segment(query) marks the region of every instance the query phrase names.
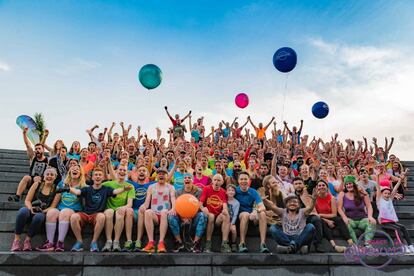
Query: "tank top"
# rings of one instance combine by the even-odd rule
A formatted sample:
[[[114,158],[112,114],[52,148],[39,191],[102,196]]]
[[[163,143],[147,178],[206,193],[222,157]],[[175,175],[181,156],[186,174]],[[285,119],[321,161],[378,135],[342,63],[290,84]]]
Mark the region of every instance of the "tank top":
[[[36,193],[35,194],[33,201],[38,200],[39,200],[44,204],[44,208],[46,208],[50,206],[55,196],[55,186],[53,185],[48,195],[44,195],[42,192],[44,185],[45,185],[43,181],[38,188]]]
[[[151,205],[151,210],[158,214],[162,211],[164,210],[168,210],[171,208],[170,197],[170,186],[169,184],[165,184],[163,191],[158,191],[159,185],[157,182],[152,190]]]
[[[33,177],[38,176],[43,177],[43,174],[47,167],[48,163],[48,159],[46,158],[43,159],[45,160],[40,161],[35,157],[32,161],[30,167],[30,176]]]
[[[356,206],[355,201],[356,200],[351,200],[346,197],[346,195],[344,195],[343,200],[343,206],[347,217],[353,220],[360,220],[367,217],[367,215],[365,209],[365,201],[364,203],[363,199],[359,206]]]
[[[379,177],[379,183],[381,187],[391,187],[391,176],[388,174],[387,173],[383,174],[383,175]]]
[[[332,195],[328,193],[325,198],[319,197],[317,198],[315,206],[318,213],[321,214],[331,214],[332,212],[331,204],[332,196]]]
[[[378,203],[377,202],[379,213],[378,219],[381,223],[386,222],[397,222],[398,220],[392,200],[385,200],[385,199],[381,197]]]

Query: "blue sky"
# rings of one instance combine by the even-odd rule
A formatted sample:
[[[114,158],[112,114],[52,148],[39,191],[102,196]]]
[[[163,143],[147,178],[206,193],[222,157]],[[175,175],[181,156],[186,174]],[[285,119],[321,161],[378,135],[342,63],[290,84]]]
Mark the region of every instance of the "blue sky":
[[[306,133],[326,137],[338,131],[341,138],[380,137],[393,136],[398,140],[394,151],[404,158],[411,158],[414,152],[406,148],[414,148],[413,127],[410,119],[414,113],[410,103],[414,98],[411,91],[414,85],[414,60],[411,54],[414,37],[413,1],[163,1],[0,1],[0,90],[3,96],[0,122],[5,132],[0,144],[1,148],[23,148],[21,136],[14,119],[21,114],[31,115],[40,111],[44,113],[53,140],[61,137],[68,143],[77,138],[84,144],[87,140],[85,129],[97,123],[102,127],[114,121],[137,125],[153,135],[155,126],[166,127],[170,124],[164,115],[163,106],[168,105],[173,113],[184,113],[191,109],[196,117],[205,115],[207,126],[215,124],[221,119],[230,120],[236,116],[244,119],[250,113],[254,121],[266,121],[274,115],[279,124],[285,119],[293,124],[304,118]],[[289,74],[285,111],[282,115],[283,96],[287,76],[276,71],[271,63],[274,50],[288,45],[298,52],[298,67]],[[147,62],[160,65],[165,78],[158,89],[148,92],[140,86],[137,80],[137,70]],[[324,100],[330,105],[331,113],[327,119],[322,121],[314,119],[309,110],[316,100]],[[237,110],[232,102],[237,92],[249,93],[251,105],[245,110]]]

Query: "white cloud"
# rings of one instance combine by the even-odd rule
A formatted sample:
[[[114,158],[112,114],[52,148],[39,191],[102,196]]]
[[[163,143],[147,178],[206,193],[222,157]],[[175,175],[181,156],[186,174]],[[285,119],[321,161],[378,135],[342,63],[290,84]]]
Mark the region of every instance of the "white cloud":
[[[1,61],[0,62],[0,72],[2,71],[7,72],[11,70],[10,66],[6,63]]]
[[[97,62],[80,58],[75,58],[72,60],[67,64],[56,70],[57,73],[64,76],[72,75],[85,72],[87,71],[91,71],[101,66],[101,64]]]

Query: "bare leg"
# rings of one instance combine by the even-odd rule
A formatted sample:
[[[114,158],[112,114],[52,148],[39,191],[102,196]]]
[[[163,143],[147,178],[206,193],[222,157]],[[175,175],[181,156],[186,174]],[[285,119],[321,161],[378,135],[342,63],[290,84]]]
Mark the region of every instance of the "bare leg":
[[[96,222],[95,224],[93,237],[92,242],[97,242],[102,231],[104,227],[105,223],[105,219],[106,219],[104,214],[102,213],[98,213],[96,217]],[[72,216],[73,218],[73,215]]]
[[[105,230],[106,240],[108,240],[112,241],[113,223],[114,210],[112,209],[108,209],[104,211],[105,219]]]
[[[245,242],[245,238],[247,233],[248,227],[249,217],[249,213],[245,212],[243,212],[239,215],[240,225],[240,244],[244,244]]]
[[[126,212],[126,208],[119,208],[115,213],[115,230],[114,241],[119,241],[121,235],[124,227],[125,218]]]
[[[148,241],[154,241],[154,224],[158,219],[156,215],[151,209],[147,209],[145,212],[145,226],[148,238]]]
[[[73,232],[75,236],[77,241],[82,242],[81,228],[80,224],[81,218],[79,215],[80,214],[74,213],[70,218],[71,227],[72,231]]]
[[[134,212],[132,208],[128,208],[126,209],[125,220],[125,227],[126,237],[127,241],[131,241],[132,239],[132,232],[133,222]]]
[[[16,195],[21,196],[26,189],[28,185],[31,181],[31,176],[27,175],[25,175],[21,180],[18,185],[17,192],[16,190]]]
[[[146,212],[140,209],[139,210],[138,214],[137,231],[137,241],[141,241],[143,236],[144,230],[145,213]]]
[[[266,239],[267,223],[266,215],[265,212],[260,212],[259,215],[259,227],[261,243],[264,244]]]
[[[166,210],[162,210],[164,211],[161,211],[160,222],[160,237],[159,241],[164,241],[165,236],[168,229],[167,211]]]
[[[213,214],[209,213],[208,216],[207,228],[206,233],[206,239],[207,241],[211,241],[213,230],[214,232],[214,220],[215,218]]]

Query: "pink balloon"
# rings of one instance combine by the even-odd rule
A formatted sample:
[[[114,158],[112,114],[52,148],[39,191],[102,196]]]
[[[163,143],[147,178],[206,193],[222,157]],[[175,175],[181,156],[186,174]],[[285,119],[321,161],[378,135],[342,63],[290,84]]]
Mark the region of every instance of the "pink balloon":
[[[249,99],[247,94],[243,93],[240,93],[236,95],[235,99],[235,103],[238,107],[243,109],[243,108],[247,107],[249,103]]]

